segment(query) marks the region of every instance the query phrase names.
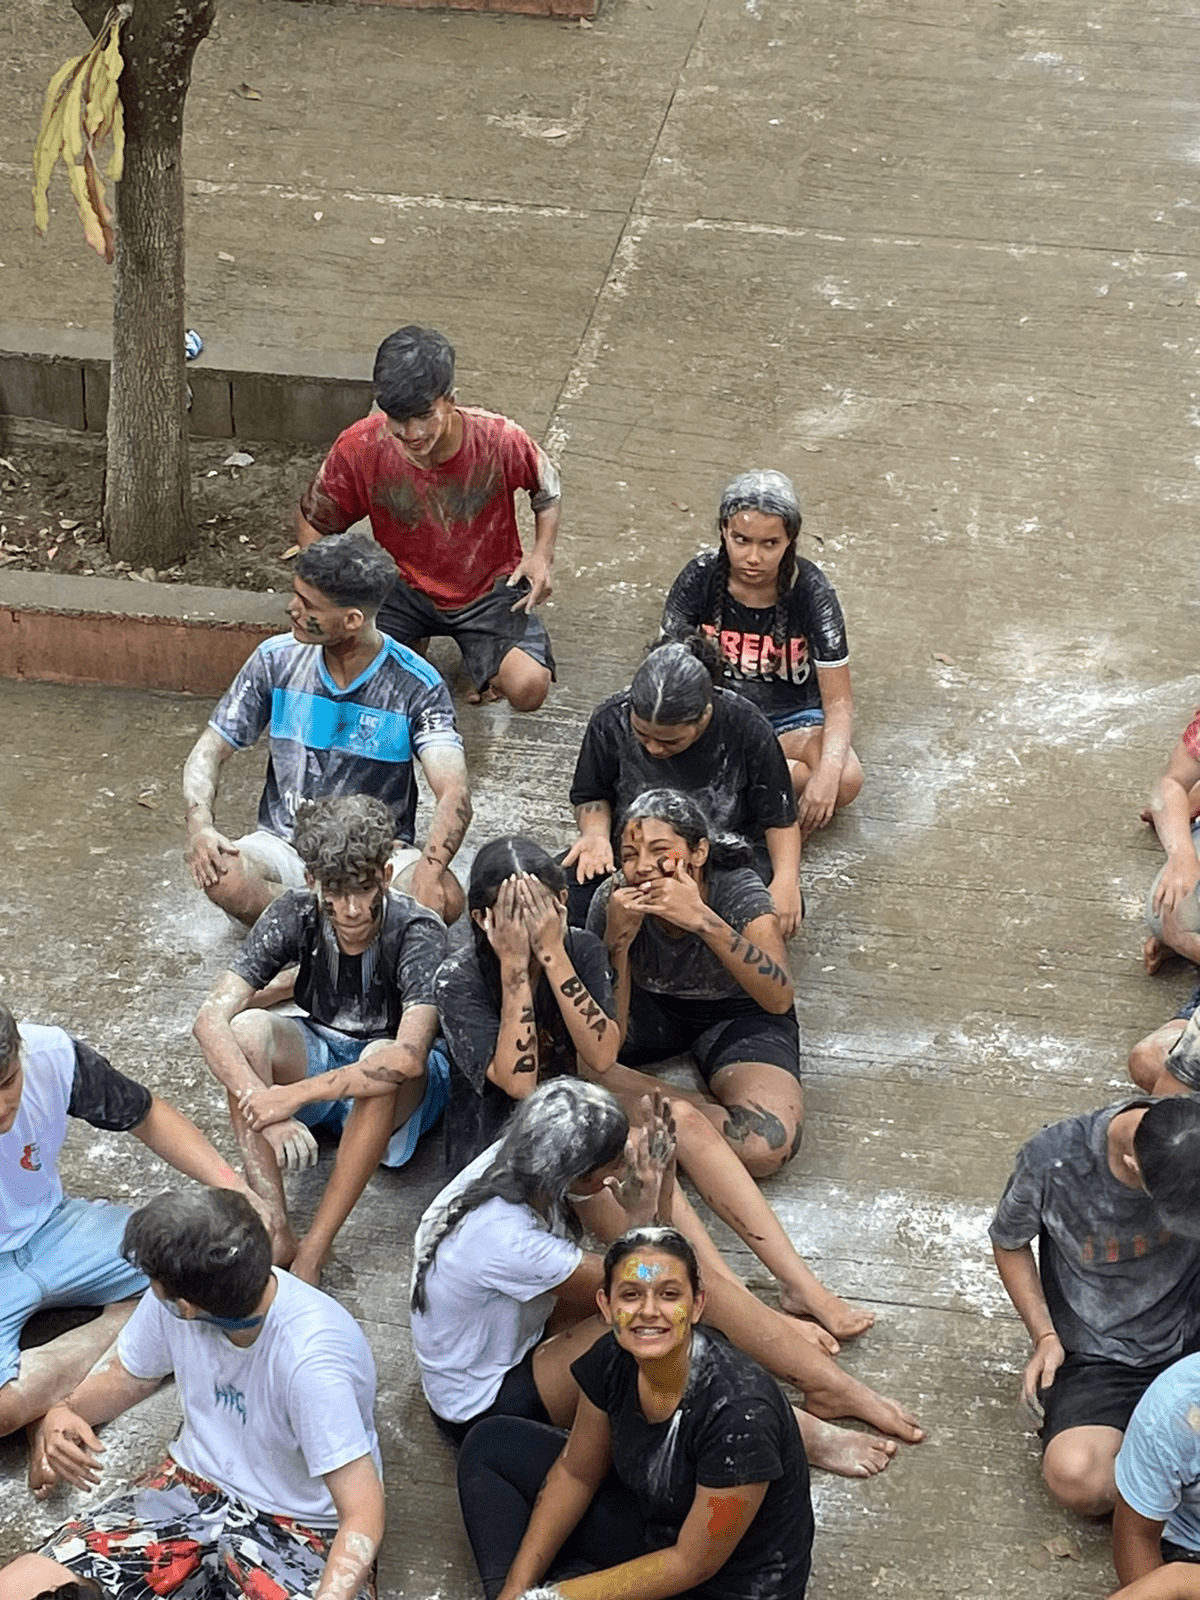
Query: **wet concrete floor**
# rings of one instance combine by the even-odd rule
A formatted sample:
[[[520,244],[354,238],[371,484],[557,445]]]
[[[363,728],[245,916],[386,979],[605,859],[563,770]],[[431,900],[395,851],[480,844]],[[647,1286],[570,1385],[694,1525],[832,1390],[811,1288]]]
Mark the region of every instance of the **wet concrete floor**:
[[[567,777],[587,710],[630,674],[672,573],[705,542],[719,485],[740,466],[776,464],[795,476],[805,501],[805,548],[835,580],[849,617],[866,792],[805,863],[809,924],[794,945],[811,1119],[800,1159],[768,1188],[798,1243],[831,1284],[880,1312],[847,1364],[916,1407],[931,1436],[869,1485],[819,1479],[815,1597],[1101,1596],[1111,1584],[1106,1535],[1049,1506],[1016,1399],[1027,1344],[994,1279],[984,1230],[1017,1144],[1045,1121],[1121,1097],[1127,1048],[1188,992],[1190,973],[1141,974],[1137,908],[1159,856],[1136,808],[1200,693],[1187,630],[1196,620],[1189,522],[1199,491],[1196,22],[1188,9],[1150,15],[1110,0],[1051,12],[1022,0],[985,11],[946,0],[795,6],[780,0],[606,0],[596,26],[234,1],[199,59],[189,115],[190,319],[218,346],[362,362],[400,321],[440,323],[460,344],[462,397],[504,408],[561,450],[567,513],[551,609],[562,682],[535,718],[463,708],[480,805],[472,841],[509,826],[565,840]],[[177,774],[206,708],[171,698],[0,685],[4,997],[24,1015],[73,1027],[222,1135],[222,1109],[187,1035],[195,1004],[232,947],[225,925],[184,884]],[[380,1586],[394,1600],[458,1600],[474,1591],[452,1497],[450,1460],[423,1417],[407,1348],[404,1280],[410,1227],[433,1183],[428,1163],[403,1178],[379,1177],[345,1231],[328,1283],[365,1322],[380,1361],[380,1413],[393,1497]],[[2,276],[12,321],[103,327],[108,280],[77,248],[63,202],[46,248],[11,239]],[[77,34],[27,0],[9,9],[12,80],[29,106]],[[86,1192],[144,1196],[162,1181],[126,1142],[76,1134],[71,1181]],[[14,1553],[64,1512],[22,1498],[20,1450],[4,1447],[0,1554]],[[170,1431],[170,1399],[112,1430],[114,1475],[146,1457]],[[27,154],[6,118],[0,172],[6,215],[17,214]],[[224,814],[249,818],[259,767],[245,759]]]

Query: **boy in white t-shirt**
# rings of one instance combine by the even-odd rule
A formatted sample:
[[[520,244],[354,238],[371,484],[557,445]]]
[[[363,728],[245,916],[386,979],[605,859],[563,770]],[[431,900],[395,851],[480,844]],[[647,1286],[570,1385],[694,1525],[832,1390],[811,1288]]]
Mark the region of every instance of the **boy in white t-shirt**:
[[[58,1163],[71,1118],[104,1130],[132,1133],[164,1162],[202,1183],[249,1193],[245,1183],[187,1118],[165,1101],[112,1067],[97,1051],[59,1028],[17,1023],[10,1012],[0,1004],[0,1434],[10,1433],[35,1421],[79,1380],[105,1351],[146,1286],[146,1277],[121,1256],[121,1239],[130,1208],[64,1194]],[[100,1317],[33,1349],[20,1350],[21,1328],[41,1307],[50,1306],[104,1306]],[[31,1454],[30,1487],[42,1487],[37,1445]]]
[[[0,1573],[0,1595],[17,1592],[23,1563],[57,1564],[59,1580],[89,1576],[119,1595],[147,1594],[189,1600],[213,1591],[350,1600],[373,1589],[373,1566],[386,1521],[378,1442],[374,1426],[375,1369],[367,1341],[349,1313],[318,1290],[271,1267],[270,1237],[247,1199],[227,1190],[161,1195],[131,1216],[124,1235],[124,1254],[152,1285],[123,1330],[113,1353],[44,1418],[44,1451],[53,1472],[78,1488],[90,1489],[101,1479],[103,1445],[92,1429],[122,1414],[174,1374],[184,1421],[163,1462],[129,1486],[67,1521],[36,1556],[23,1557]]]

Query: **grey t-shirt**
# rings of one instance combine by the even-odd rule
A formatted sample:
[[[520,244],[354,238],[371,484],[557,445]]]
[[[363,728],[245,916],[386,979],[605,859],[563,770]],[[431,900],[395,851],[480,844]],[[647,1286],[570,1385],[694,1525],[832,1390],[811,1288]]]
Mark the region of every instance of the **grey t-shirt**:
[[[1169,1232],[1149,1195],[1120,1183],[1108,1165],[1107,1140],[1110,1123],[1121,1112],[1153,1102],[1138,1098],[1050,1125],[1023,1145],[989,1231],[993,1244],[1012,1251],[1038,1239],[1040,1277],[1056,1331],[1068,1353],[1091,1355],[1139,1367],[1175,1359],[1200,1326],[1200,1241]]]
[[[745,991],[712,950],[697,936],[686,932],[674,937],[668,927],[652,916],[646,916],[629,950],[632,982],[643,990],[680,999],[712,1000],[743,996]],[[706,899],[710,908],[738,934],[755,918],[775,913],[773,899],[757,873],[746,866],[727,870],[714,868],[706,877]],[[624,881],[617,873],[606,879],[593,898],[588,914],[588,930],[603,938],[612,891]]]

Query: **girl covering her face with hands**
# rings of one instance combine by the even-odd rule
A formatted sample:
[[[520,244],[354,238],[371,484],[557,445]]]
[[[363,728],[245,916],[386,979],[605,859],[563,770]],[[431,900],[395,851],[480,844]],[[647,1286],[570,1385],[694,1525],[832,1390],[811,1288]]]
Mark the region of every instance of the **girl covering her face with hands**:
[[[499,1134],[517,1102],[550,1077],[576,1073],[579,1065],[602,1072],[615,1061],[618,1038],[606,950],[598,936],[567,927],[564,902],[566,882],[562,867],[534,840],[510,834],[482,846],[471,868],[467,899],[474,941],[445,960],[436,977],[435,995],[452,1065],[450,1100],[445,1122],[447,1163],[456,1172]]]
[[[744,841],[712,833],[696,801],[675,790],[651,790],[635,799],[623,816],[620,840],[621,870],[599,889],[589,914],[589,928],[604,937],[616,976],[616,1013],[622,1039],[620,1064],[605,1075],[606,1084],[622,1097],[651,1093],[659,1081],[637,1069],[690,1052],[704,1082],[705,1094],[673,1094],[680,1131],[680,1164],[697,1183],[717,1178],[716,1192],[704,1196],[742,1235],[780,1280],[783,1309],[814,1318],[837,1337],[851,1337],[870,1328],[874,1317],[845,1303],[822,1286],[797,1254],[765,1201],[752,1186],[753,1201],[709,1158],[701,1164],[692,1159],[693,1117],[715,1130],[748,1173],[758,1178],[776,1170],[797,1154],[805,1116],[793,991],[783,937],[769,895],[749,863]]]

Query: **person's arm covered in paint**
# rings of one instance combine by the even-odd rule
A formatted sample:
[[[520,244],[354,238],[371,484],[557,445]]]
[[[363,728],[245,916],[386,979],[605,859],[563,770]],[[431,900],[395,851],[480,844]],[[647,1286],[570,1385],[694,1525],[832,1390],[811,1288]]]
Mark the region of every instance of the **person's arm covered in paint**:
[[[437,1011],[433,1005],[411,1006],[403,1015],[394,1041],[374,1049],[360,1061],[293,1082],[246,1089],[239,1097],[239,1108],[252,1129],[258,1130],[293,1117],[302,1106],[322,1101],[367,1098],[391,1094],[407,1083],[425,1075],[429,1049],[437,1030]]]
[[[216,884],[226,869],[223,858],[238,854],[237,847],[215,827],[214,814],[221,765],[234,753],[234,746],[210,727],[204,730],[187,758],[183,774],[183,790],[188,841],[186,859],[196,887],[204,889]]]
[[[614,985],[615,1018],[619,1034],[619,1047],[624,1044],[628,1031],[633,982],[633,966],[632,947],[641,929],[645,913],[642,890],[626,885],[623,874],[617,872],[601,885],[588,908],[587,929],[603,938],[613,970]]]
[[[517,897],[533,957],[540,963],[552,991],[581,1064],[593,1072],[603,1074],[615,1063],[620,1041],[620,1030],[609,1012],[612,1004],[611,993],[606,981],[604,994],[597,995],[576,968],[566,948],[566,908],[539,879],[527,874],[517,882]]]
[[[53,1474],[79,1489],[88,1490],[98,1483],[102,1474],[102,1457],[107,1448],[93,1431],[151,1395],[162,1383],[165,1373],[147,1378],[137,1377],[125,1367],[116,1349],[111,1349],[75,1390],[48,1410],[41,1423],[40,1441],[45,1463]]]
[[[536,486],[529,491],[535,522],[534,547],[526,553],[507,581],[509,587],[514,587],[524,580],[530,583],[530,593],[514,603],[511,610],[529,613],[552,594],[552,571],[561,513],[561,484],[557,470],[540,447],[533,445],[536,456]]]
[[[322,536],[345,532],[353,523],[370,514],[370,500],[363,474],[357,470],[343,433],[333,444],[297,506],[295,517],[297,543],[303,549]]]
[[[258,994],[282,972],[292,969],[300,958],[301,908],[305,895],[292,892],[274,901],[255,922],[233,960],[231,968],[222,974],[201,1004],[192,1031],[214,1076],[235,1099],[246,1090],[261,1088],[263,1083],[243,1053],[231,1026],[233,1018],[250,1007]]]
[[[537,1085],[539,1076],[539,1050],[530,973],[531,951],[529,930],[522,913],[518,892],[519,878],[515,875],[501,883],[495,903],[484,911],[484,932],[500,966],[501,997],[499,1018],[494,1037],[494,1047],[485,1068],[485,1077],[513,1099],[525,1099]],[[452,1055],[458,1061],[452,1032],[448,1031]],[[449,1023],[448,1008],[443,1009],[444,1022]]]
[[[338,1513],[338,1530],[331,1545],[322,1576],[316,1590],[315,1600],[353,1600],[369,1580],[385,1530],[386,1510],[383,1486],[371,1455],[364,1455],[323,1476]]]
[[[1150,799],[1150,819],[1167,855],[1167,863],[1154,895],[1153,910],[1159,914],[1173,911],[1200,884],[1200,863],[1191,834],[1190,798],[1192,789],[1200,780],[1200,761],[1187,749],[1186,734],[1176,745],[1164,771],[1155,782]]]
[[[417,753],[425,776],[436,802],[420,861],[414,866],[410,892],[423,904],[440,913],[446,910],[446,897],[442,877],[459,849],[472,816],[472,805],[464,753],[460,742],[420,745]]]

